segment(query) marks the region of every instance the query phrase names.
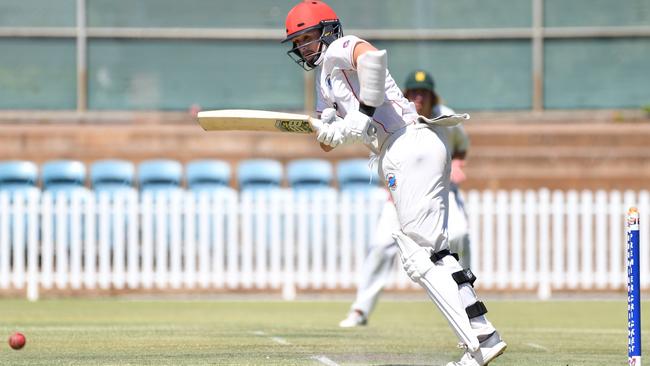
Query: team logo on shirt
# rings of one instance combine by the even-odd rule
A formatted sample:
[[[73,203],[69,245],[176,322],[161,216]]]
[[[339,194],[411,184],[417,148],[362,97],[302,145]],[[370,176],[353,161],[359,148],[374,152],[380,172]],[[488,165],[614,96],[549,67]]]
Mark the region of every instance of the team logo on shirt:
[[[391,173],[390,173],[386,175],[386,181],[388,188],[392,191],[394,191],[396,189],[397,185],[395,174]]]

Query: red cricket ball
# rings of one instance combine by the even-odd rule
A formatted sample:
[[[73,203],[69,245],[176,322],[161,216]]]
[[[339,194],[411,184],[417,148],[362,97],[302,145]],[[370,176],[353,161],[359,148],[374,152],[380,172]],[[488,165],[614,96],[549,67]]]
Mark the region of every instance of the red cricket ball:
[[[15,350],[19,350],[25,346],[26,340],[25,336],[22,333],[18,332],[14,332],[9,338],[8,342],[11,348]]]

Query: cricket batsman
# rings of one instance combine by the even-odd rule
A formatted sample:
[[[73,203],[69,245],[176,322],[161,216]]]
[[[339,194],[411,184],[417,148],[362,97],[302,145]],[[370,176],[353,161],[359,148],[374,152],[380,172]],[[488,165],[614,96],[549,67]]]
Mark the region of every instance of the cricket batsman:
[[[309,0],[301,2],[290,10],[286,19],[286,42],[292,45],[287,54],[306,70],[319,68],[317,106],[322,122],[317,129],[317,139],[326,150],[343,144],[362,143],[378,156],[380,176],[384,179],[395,205],[401,229],[393,233],[404,268],[411,279],[421,285],[441,312],[466,350],[458,362],[450,362],[447,366],[466,366],[485,365],[501,354],[507,348],[495,328],[486,318],[487,308],[477,298],[472,285],[476,278],[470,270],[464,270],[450,251],[447,237],[448,197],[451,163],[444,124],[457,123],[463,116],[457,115],[431,120],[418,115],[413,105],[402,94],[387,69],[386,50],[378,50],[369,43],[354,36],[343,36],[341,24],[335,12],[323,1]]]
[[[400,228],[394,205],[390,199],[383,206],[374,235],[372,244],[364,261],[360,277],[356,298],[346,318],[340,322],[339,326],[346,328],[366,325],[369,318],[389,277],[395,259],[397,255],[397,248],[391,234]],[[448,239],[451,252],[459,254],[461,266],[465,269],[469,268],[470,261],[468,224],[463,202],[458,185],[466,179],[463,169],[465,156],[469,147],[469,139],[462,125],[449,126],[447,132],[449,150],[451,150],[451,181],[449,193],[448,228]],[[430,74],[421,70],[417,70],[410,73],[406,79],[404,93],[406,98],[414,104],[418,114],[434,118],[446,115],[453,115],[455,112],[441,103],[440,98],[434,88],[434,81]]]

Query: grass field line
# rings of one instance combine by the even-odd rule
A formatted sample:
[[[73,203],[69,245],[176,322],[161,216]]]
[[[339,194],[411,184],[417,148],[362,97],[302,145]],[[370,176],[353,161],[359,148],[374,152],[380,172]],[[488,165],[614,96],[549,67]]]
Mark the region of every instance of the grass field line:
[[[327,357],[325,356],[320,355],[318,356],[313,356],[310,358],[321,363],[328,366],[339,366],[339,364],[338,364]]]
[[[530,328],[526,328],[525,331],[531,333],[550,333],[554,334],[561,333],[568,333],[591,334],[600,334],[617,335],[626,334],[628,330],[624,329],[618,330],[619,329],[597,328],[587,329],[558,327],[556,328],[536,328],[532,327]],[[500,332],[512,332],[514,333],[523,331],[521,328],[499,327]]]
[[[263,331],[252,331],[251,334],[258,336],[267,337],[276,343],[283,345],[290,345],[292,344],[283,338],[275,336],[271,336],[266,333]]]
[[[29,325],[14,327],[3,325],[0,329],[11,329],[16,328],[26,330],[33,330],[47,332],[55,332],[64,331],[75,332],[82,331],[93,332],[116,331],[160,331],[202,329],[206,327],[172,326],[168,325],[123,325],[112,325],[100,326],[96,325],[88,326],[57,326],[55,325],[51,326]]]
[[[526,343],[526,345],[532,348],[542,350],[547,352],[551,351],[548,348],[535,343]]]
[[[250,332],[251,334],[262,337],[267,337],[273,341],[281,345],[291,345],[291,343],[287,341],[283,338],[275,336],[272,336],[263,331],[257,330],[259,331],[254,331]],[[330,359],[326,356],[322,355],[314,355],[309,358],[328,366],[339,366],[337,363]]]

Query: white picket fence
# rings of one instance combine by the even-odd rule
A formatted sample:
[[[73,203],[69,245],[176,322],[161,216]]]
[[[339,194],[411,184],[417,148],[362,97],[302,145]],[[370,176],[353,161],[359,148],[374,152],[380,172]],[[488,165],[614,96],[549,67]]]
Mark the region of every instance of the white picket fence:
[[[29,299],[37,299],[41,289],[222,289],[226,290],[253,289],[281,290],[285,298],[292,299],[299,290],[353,289],[387,193],[379,189],[371,194],[343,194],[334,190],[314,193],[285,190],[240,193],[226,189],[213,194],[187,192],[170,194],[121,194],[112,199],[106,195],[76,194],[69,198],[62,195],[54,197],[48,193],[11,196],[0,192],[0,290],[25,289]],[[470,191],[465,194],[472,246],[471,266],[478,278],[477,288],[505,291],[536,291],[541,298],[548,298],[554,290],[623,290],[626,282],[624,214],[630,206],[637,206],[641,215],[641,283],[643,290],[649,287],[648,245],[649,195],[647,191],[636,192],[600,191],[567,192],[535,191]],[[415,287],[397,264],[387,287],[403,289]]]

